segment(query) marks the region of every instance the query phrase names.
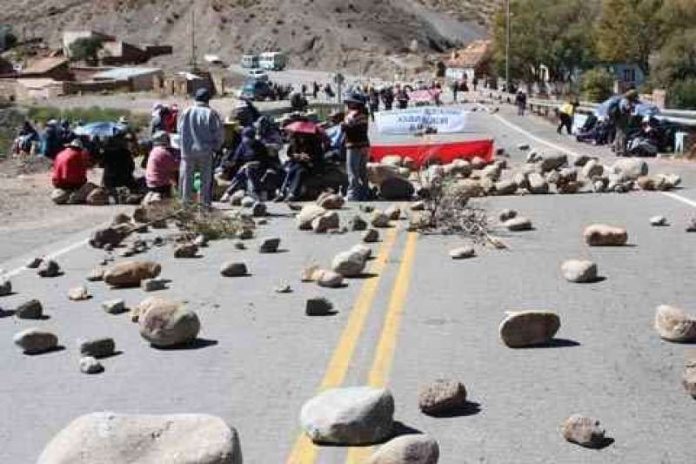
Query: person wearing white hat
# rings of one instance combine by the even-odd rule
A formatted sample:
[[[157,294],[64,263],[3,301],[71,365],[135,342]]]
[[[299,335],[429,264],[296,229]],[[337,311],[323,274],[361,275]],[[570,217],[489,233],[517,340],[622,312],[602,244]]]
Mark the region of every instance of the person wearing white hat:
[[[148,191],[158,193],[164,198],[170,198],[172,193],[172,186],[176,184],[179,166],[179,161],[174,155],[170,148],[170,137],[165,131],[158,131],[152,136],[153,147],[149,154],[146,169],[145,178]]]

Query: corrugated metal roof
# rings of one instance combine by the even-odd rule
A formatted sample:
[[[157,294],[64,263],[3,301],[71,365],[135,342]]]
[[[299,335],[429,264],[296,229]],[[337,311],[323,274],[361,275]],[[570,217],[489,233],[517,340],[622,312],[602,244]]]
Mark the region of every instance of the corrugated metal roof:
[[[159,68],[128,67],[121,68],[116,68],[98,73],[93,76],[94,79],[127,80],[127,79],[144,75],[153,74],[163,71]]]

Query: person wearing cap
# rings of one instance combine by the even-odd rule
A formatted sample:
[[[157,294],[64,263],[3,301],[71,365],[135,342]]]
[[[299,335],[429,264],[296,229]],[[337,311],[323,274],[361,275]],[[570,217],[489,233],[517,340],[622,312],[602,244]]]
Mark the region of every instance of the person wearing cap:
[[[179,167],[179,161],[170,148],[170,137],[165,131],[158,131],[152,136],[153,147],[149,154],[146,167],[145,179],[148,191],[158,193],[164,198],[170,198],[172,193],[172,186],[176,184]]]
[[[368,116],[364,98],[358,94],[352,94],[344,100],[347,110],[345,118],[341,125],[344,135],[344,142],[346,150],[346,167],[349,181],[347,195],[348,201],[363,201],[367,199],[369,190],[369,185],[367,172],[368,152],[370,144],[368,134]]]
[[[262,199],[261,177],[266,167],[266,161],[269,159],[266,148],[261,142],[256,139],[256,130],[251,126],[242,129],[242,138],[232,158],[228,169],[232,169],[237,170],[230,185],[223,196],[223,198],[227,198],[233,193],[238,190],[245,190],[248,195],[257,199]]]
[[[52,119],[46,123],[46,127],[41,136],[40,153],[43,156],[50,159],[54,159],[63,146],[61,142],[61,137],[58,125],[58,120]]]
[[[87,171],[91,163],[89,155],[80,139],[76,138],[66,145],[54,158],[52,172],[52,183],[54,188],[71,191],[77,190],[87,183]]]
[[[627,136],[630,129],[632,119],[633,111],[638,100],[639,94],[635,89],[631,89],[624,94],[618,104],[617,108],[610,114],[616,130],[613,149],[617,157],[626,155],[627,141]]]
[[[201,203],[209,208],[212,204],[213,184],[213,161],[214,153],[221,148],[224,140],[224,133],[223,126],[220,116],[209,106],[210,94],[209,89],[203,88],[196,92],[194,105],[186,109],[181,115],[178,122],[178,131],[180,135],[181,160],[180,173],[180,189],[184,203],[191,203],[193,196],[194,173],[199,172],[201,179]]]

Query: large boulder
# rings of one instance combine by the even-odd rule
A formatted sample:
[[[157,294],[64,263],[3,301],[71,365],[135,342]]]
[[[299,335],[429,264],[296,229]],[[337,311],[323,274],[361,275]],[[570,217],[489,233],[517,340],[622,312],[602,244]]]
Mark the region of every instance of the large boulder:
[[[642,176],[647,176],[649,171],[648,164],[643,160],[635,158],[622,158],[617,160],[612,167],[612,171],[617,174],[620,174],[632,180],[635,180]]]
[[[596,160],[592,159],[583,165],[581,172],[584,177],[588,179],[592,179],[594,178],[601,177],[604,173],[604,166]]]
[[[14,344],[21,348],[25,354],[37,354],[47,352],[56,349],[58,345],[58,339],[56,335],[50,332],[41,330],[37,328],[29,328],[15,334],[13,338]]]
[[[326,210],[320,206],[315,204],[306,204],[297,215],[295,219],[297,225],[300,230],[308,230],[312,229],[312,223],[314,219],[326,213]]]
[[[558,315],[552,312],[544,311],[523,311],[521,312],[510,312],[501,323],[499,329],[500,336],[505,345],[511,348],[518,348],[548,344],[556,334],[560,327],[560,319]]]
[[[388,179],[396,177],[401,178],[398,166],[391,166],[382,164],[374,163],[368,163],[367,167],[368,179],[370,183],[379,187],[382,183]]]
[[[430,436],[423,434],[410,434],[398,437],[391,440],[379,448],[368,460],[366,464],[436,464],[439,459],[439,447],[436,441]]]
[[[595,282],[598,278],[597,266],[594,262],[586,260],[566,260],[561,267],[562,275],[567,281],[577,283],[588,283]]]
[[[126,261],[116,264],[107,270],[104,274],[103,279],[106,284],[116,287],[123,287],[140,286],[142,280],[155,278],[160,274],[161,270],[160,264],[148,261]]]
[[[534,172],[528,175],[528,189],[530,193],[535,194],[545,194],[549,192],[549,185],[545,178],[540,174]]]
[[[174,303],[168,302],[164,304],[156,304],[151,306],[145,313],[140,315],[139,320],[139,328],[141,336],[148,341],[154,346],[159,347],[168,347],[188,344],[195,340],[200,329],[200,322],[196,313],[181,306]]]
[[[118,224],[96,230],[92,235],[89,242],[90,245],[95,248],[103,248],[108,245],[108,246],[115,247],[119,245],[133,230],[129,223],[122,223]]]
[[[452,380],[438,379],[437,381],[421,389],[419,395],[419,409],[426,414],[432,415],[445,414],[451,412],[455,412],[467,404],[467,391],[464,385],[460,382]]]
[[[556,170],[564,166],[568,163],[568,159],[567,155],[563,154],[557,154],[555,155],[545,156],[540,164],[540,168],[542,172],[547,172],[551,171]]]
[[[622,246],[626,244],[628,240],[628,234],[625,229],[602,224],[593,224],[585,228],[583,235],[586,243],[590,246]]]
[[[337,273],[345,277],[355,277],[361,275],[365,269],[366,259],[360,251],[356,250],[351,250],[349,251],[341,252],[335,256],[332,262],[332,270]]]
[[[666,340],[676,342],[692,342],[696,341],[696,319],[683,310],[679,308],[667,305],[660,305],[656,311],[654,326],[660,337]]]
[[[329,211],[314,218],[311,224],[312,230],[316,233],[325,233],[329,231],[329,230],[338,229],[340,225],[340,218],[339,214],[335,211]]]
[[[379,189],[381,197],[387,200],[408,200],[415,194],[415,190],[412,184],[407,180],[400,177],[394,177],[387,179],[380,185]]]
[[[119,414],[111,412],[96,412],[78,417],[52,438],[38,459],[37,464],[94,464],[98,463],[165,464],[243,464],[239,440],[236,430],[230,427],[221,419],[213,416],[198,414],[154,415]]]
[[[301,409],[300,419],[301,425],[307,435],[313,442],[321,444],[352,445],[367,445],[381,442],[391,435],[393,426],[394,400],[389,390],[369,387],[347,387],[327,390],[306,402]]]

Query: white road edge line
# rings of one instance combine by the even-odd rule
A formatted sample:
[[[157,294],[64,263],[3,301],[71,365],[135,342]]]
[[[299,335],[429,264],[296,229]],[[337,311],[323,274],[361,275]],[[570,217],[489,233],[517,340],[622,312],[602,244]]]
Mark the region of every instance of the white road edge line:
[[[50,253],[44,256],[45,258],[50,259],[55,259],[61,256],[71,252],[86,245],[88,243],[88,239],[84,239],[80,241],[75,243],[74,243],[56,251]],[[1,275],[7,277],[13,277],[18,275],[28,270],[29,269],[24,266],[13,269]]]
[[[505,125],[515,130],[529,138],[535,141],[565,153],[577,157],[581,155],[579,153],[552,142],[547,141],[514,124],[497,114],[493,115],[493,116]],[[696,208],[696,201],[687,198],[677,194],[669,192],[659,192],[664,195],[675,200]]]

